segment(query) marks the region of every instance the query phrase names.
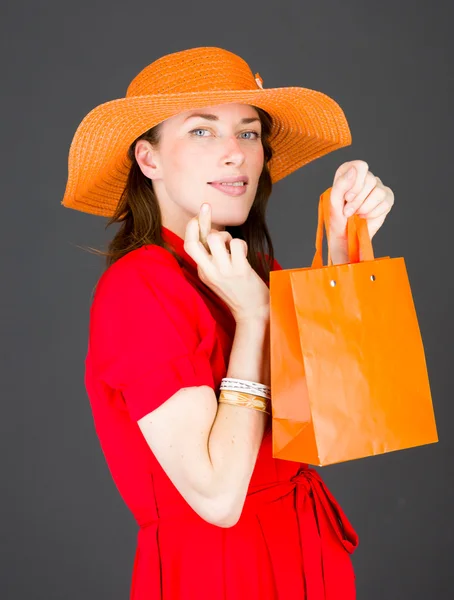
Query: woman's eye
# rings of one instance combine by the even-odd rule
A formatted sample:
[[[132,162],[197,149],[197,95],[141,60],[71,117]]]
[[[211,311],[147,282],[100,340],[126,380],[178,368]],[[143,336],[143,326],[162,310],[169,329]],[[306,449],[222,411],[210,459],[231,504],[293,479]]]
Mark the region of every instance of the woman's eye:
[[[194,134],[197,137],[207,137],[202,134],[203,135],[199,135],[201,131],[202,132],[209,132],[207,131],[209,130],[200,128],[201,129],[195,129],[190,132],[190,133]]]
[[[260,134],[258,132],[252,131],[247,131],[249,132],[244,132],[241,134],[239,135],[244,136],[255,136],[255,138],[251,137],[243,137],[243,139],[258,139],[260,138]]]

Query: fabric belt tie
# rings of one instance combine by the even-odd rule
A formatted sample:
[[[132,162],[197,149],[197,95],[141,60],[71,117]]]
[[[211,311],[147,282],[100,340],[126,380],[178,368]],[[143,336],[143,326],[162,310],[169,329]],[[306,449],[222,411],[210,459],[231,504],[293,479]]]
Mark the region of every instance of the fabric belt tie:
[[[265,538],[269,543],[268,548],[272,563],[277,565],[285,559],[285,552],[278,551],[283,545],[282,534],[276,524],[276,514],[285,514],[285,508],[277,513],[272,507],[272,503],[282,499],[291,502],[296,510],[299,532],[306,600],[351,600],[356,597],[355,586],[355,577],[350,557],[358,544],[358,536],[339,505],[315,469],[305,467],[289,480],[256,487],[249,492],[247,501],[256,512],[263,529]],[[275,573],[286,573],[285,564],[280,568],[276,568]]]

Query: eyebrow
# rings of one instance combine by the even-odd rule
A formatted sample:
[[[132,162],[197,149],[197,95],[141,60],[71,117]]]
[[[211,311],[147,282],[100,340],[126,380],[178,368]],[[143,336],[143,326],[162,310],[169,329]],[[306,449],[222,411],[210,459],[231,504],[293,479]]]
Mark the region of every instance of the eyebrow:
[[[219,119],[220,118],[216,115],[207,113],[194,113],[196,114],[192,114],[186,118],[184,122],[185,122],[190,119],[196,117],[201,118],[212,121],[218,121]],[[248,124],[256,121],[260,122],[260,119],[257,117],[252,117],[248,118],[245,118],[241,119],[240,123],[243,124]]]

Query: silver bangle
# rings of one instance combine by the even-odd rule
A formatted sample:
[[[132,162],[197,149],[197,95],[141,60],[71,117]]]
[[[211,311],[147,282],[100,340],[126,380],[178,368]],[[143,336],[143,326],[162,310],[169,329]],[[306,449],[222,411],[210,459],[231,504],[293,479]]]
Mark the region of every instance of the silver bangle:
[[[230,378],[226,377],[222,379],[220,386],[220,390],[243,391],[241,392],[249,393],[271,400],[271,387],[257,382],[234,378]]]

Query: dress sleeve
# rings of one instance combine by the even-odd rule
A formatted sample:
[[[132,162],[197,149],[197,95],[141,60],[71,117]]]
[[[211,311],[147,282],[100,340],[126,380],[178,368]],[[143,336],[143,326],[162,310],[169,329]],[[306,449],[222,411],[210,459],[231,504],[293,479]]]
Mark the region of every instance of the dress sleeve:
[[[138,420],[155,409],[182,387],[208,385],[214,389],[214,384],[210,356],[214,340],[214,330],[207,325],[206,315],[201,315],[200,298],[178,267],[168,262],[160,260],[154,261],[149,253],[140,255],[142,260],[127,256],[114,263],[103,275],[98,283],[90,312],[89,351],[93,372],[110,387],[121,391],[131,418]]]

